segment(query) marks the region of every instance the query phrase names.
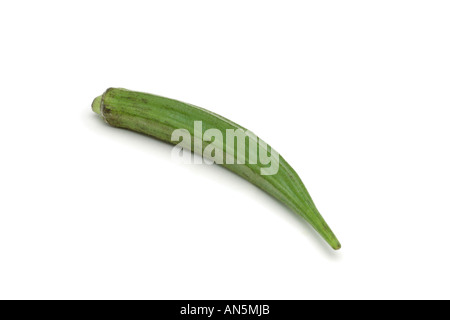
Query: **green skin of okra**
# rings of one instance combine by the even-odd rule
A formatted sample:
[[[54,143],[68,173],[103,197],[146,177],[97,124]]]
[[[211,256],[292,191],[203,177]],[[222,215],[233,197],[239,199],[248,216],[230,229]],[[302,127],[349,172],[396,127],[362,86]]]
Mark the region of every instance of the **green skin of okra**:
[[[189,132],[193,144],[195,135],[194,128],[194,121],[202,121],[202,133],[209,129],[219,129],[225,138],[227,129],[235,130],[239,129],[248,130],[221,116],[202,108],[183,102],[151,94],[131,91],[126,89],[110,88],[103,95],[96,98],[92,105],[93,111],[102,116],[107,123],[114,127],[127,129],[153,137],[172,144],[178,144],[179,141],[172,141],[172,133],[177,129],[185,129]],[[220,165],[237,174],[277,199],[306,220],[322,237],[333,249],[338,250],[341,246],[338,240],[317,209],[312,199],[300,178],[290,165],[285,161],[283,157],[279,156],[278,163],[279,168],[276,174],[270,175],[261,175],[261,169],[265,166],[260,163],[250,164],[248,148],[245,150],[245,164],[237,164],[237,152],[227,153],[226,144],[222,144],[224,160]],[[205,147],[212,143],[204,141],[201,146],[202,150],[198,150],[192,145],[190,149],[202,154]],[[225,161],[225,157],[234,157],[234,164]],[[266,151],[270,154],[272,147],[268,146]]]

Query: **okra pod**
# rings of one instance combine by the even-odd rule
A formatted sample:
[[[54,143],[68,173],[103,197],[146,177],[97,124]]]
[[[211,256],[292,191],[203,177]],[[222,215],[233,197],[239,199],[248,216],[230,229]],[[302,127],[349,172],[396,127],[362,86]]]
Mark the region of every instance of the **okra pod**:
[[[258,137],[243,127],[221,116],[202,108],[186,103],[152,94],[137,92],[116,88],[110,88],[105,93],[94,100],[92,104],[93,111],[102,116],[107,123],[114,127],[122,128],[145,134],[175,145],[179,145],[221,165],[252,183],[277,199],[306,220],[323,238],[333,249],[338,250],[341,246],[338,240],[317,209],[310,195],[298,175],[291,166],[268,145]],[[239,136],[249,142],[244,144],[244,149],[240,149]],[[220,139],[224,137],[228,138],[225,142]],[[269,158],[271,168],[267,167]]]

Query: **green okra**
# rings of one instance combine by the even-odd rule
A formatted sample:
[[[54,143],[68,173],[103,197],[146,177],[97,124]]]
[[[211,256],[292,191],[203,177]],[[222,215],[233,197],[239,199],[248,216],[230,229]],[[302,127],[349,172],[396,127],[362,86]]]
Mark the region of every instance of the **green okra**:
[[[262,154],[273,156],[277,152],[256,136],[247,134],[245,138],[249,140],[249,146],[245,145],[245,152],[239,153],[238,146],[233,135],[231,141],[221,142],[218,136],[228,137],[229,132],[250,132],[235,123],[221,116],[202,108],[175,100],[155,95],[116,88],[110,88],[102,95],[96,98],[92,104],[93,111],[102,116],[107,123],[114,127],[123,128],[148,135],[172,144],[180,144],[178,137],[174,140],[174,131],[183,129],[190,139],[182,146],[204,156],[207,150],[211,151],[211,144],[216,151],[208,154],[216,162],[247,180],[282,202],[308,222],[326,241],[335,250],[341,249],[341,245],[317,209],[307,190],[298,175],[293,169],[281,156],[270,158],[277,169],[276,173],[267,173],[267,162],[262,160]],[[206,136],[208,132],[213,132],[215,139],[204,140],[199,142],[198,134]],[[252,142],[256,142],[257,149],[250,148]]]

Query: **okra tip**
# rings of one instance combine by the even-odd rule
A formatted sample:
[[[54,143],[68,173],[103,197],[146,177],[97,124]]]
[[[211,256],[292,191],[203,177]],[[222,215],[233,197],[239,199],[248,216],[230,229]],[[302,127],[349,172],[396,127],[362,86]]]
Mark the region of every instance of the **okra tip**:
[[[102,96],[97,96],[92,103],[92,110],[96,113],[100,115],[101,115],[101,104]]]
[[[334,250],[338,250],[341,249],[341,245],[339,241],[332,231],[330,230],[332,229],[327,228],[329,232],[321,233],[322,236],[326,241]]]
[[[335,250],[339,250],[341,249],[341,245],[337,239],[336,242],[332,244],[332,248]]]

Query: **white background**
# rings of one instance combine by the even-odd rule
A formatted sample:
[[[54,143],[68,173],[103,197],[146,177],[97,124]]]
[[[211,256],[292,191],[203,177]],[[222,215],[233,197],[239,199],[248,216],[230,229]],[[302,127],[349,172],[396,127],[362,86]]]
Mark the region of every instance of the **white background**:
[[[5,1],[0,4],[1,165],[0,170],[0,298],[81,299],[449,299],[450,149],[450,2],[439,1],[164,1]],[[147,137],[107,126],[90,109],[91,100],[110,86],[154,93],[202,106],[244,125],[275,147],[299,173],[320,210],[342,243],[342,250],[334,253],[307,224],[278,202],[244,180],[217,166],[180,165],[170,159],[171,146]]]

